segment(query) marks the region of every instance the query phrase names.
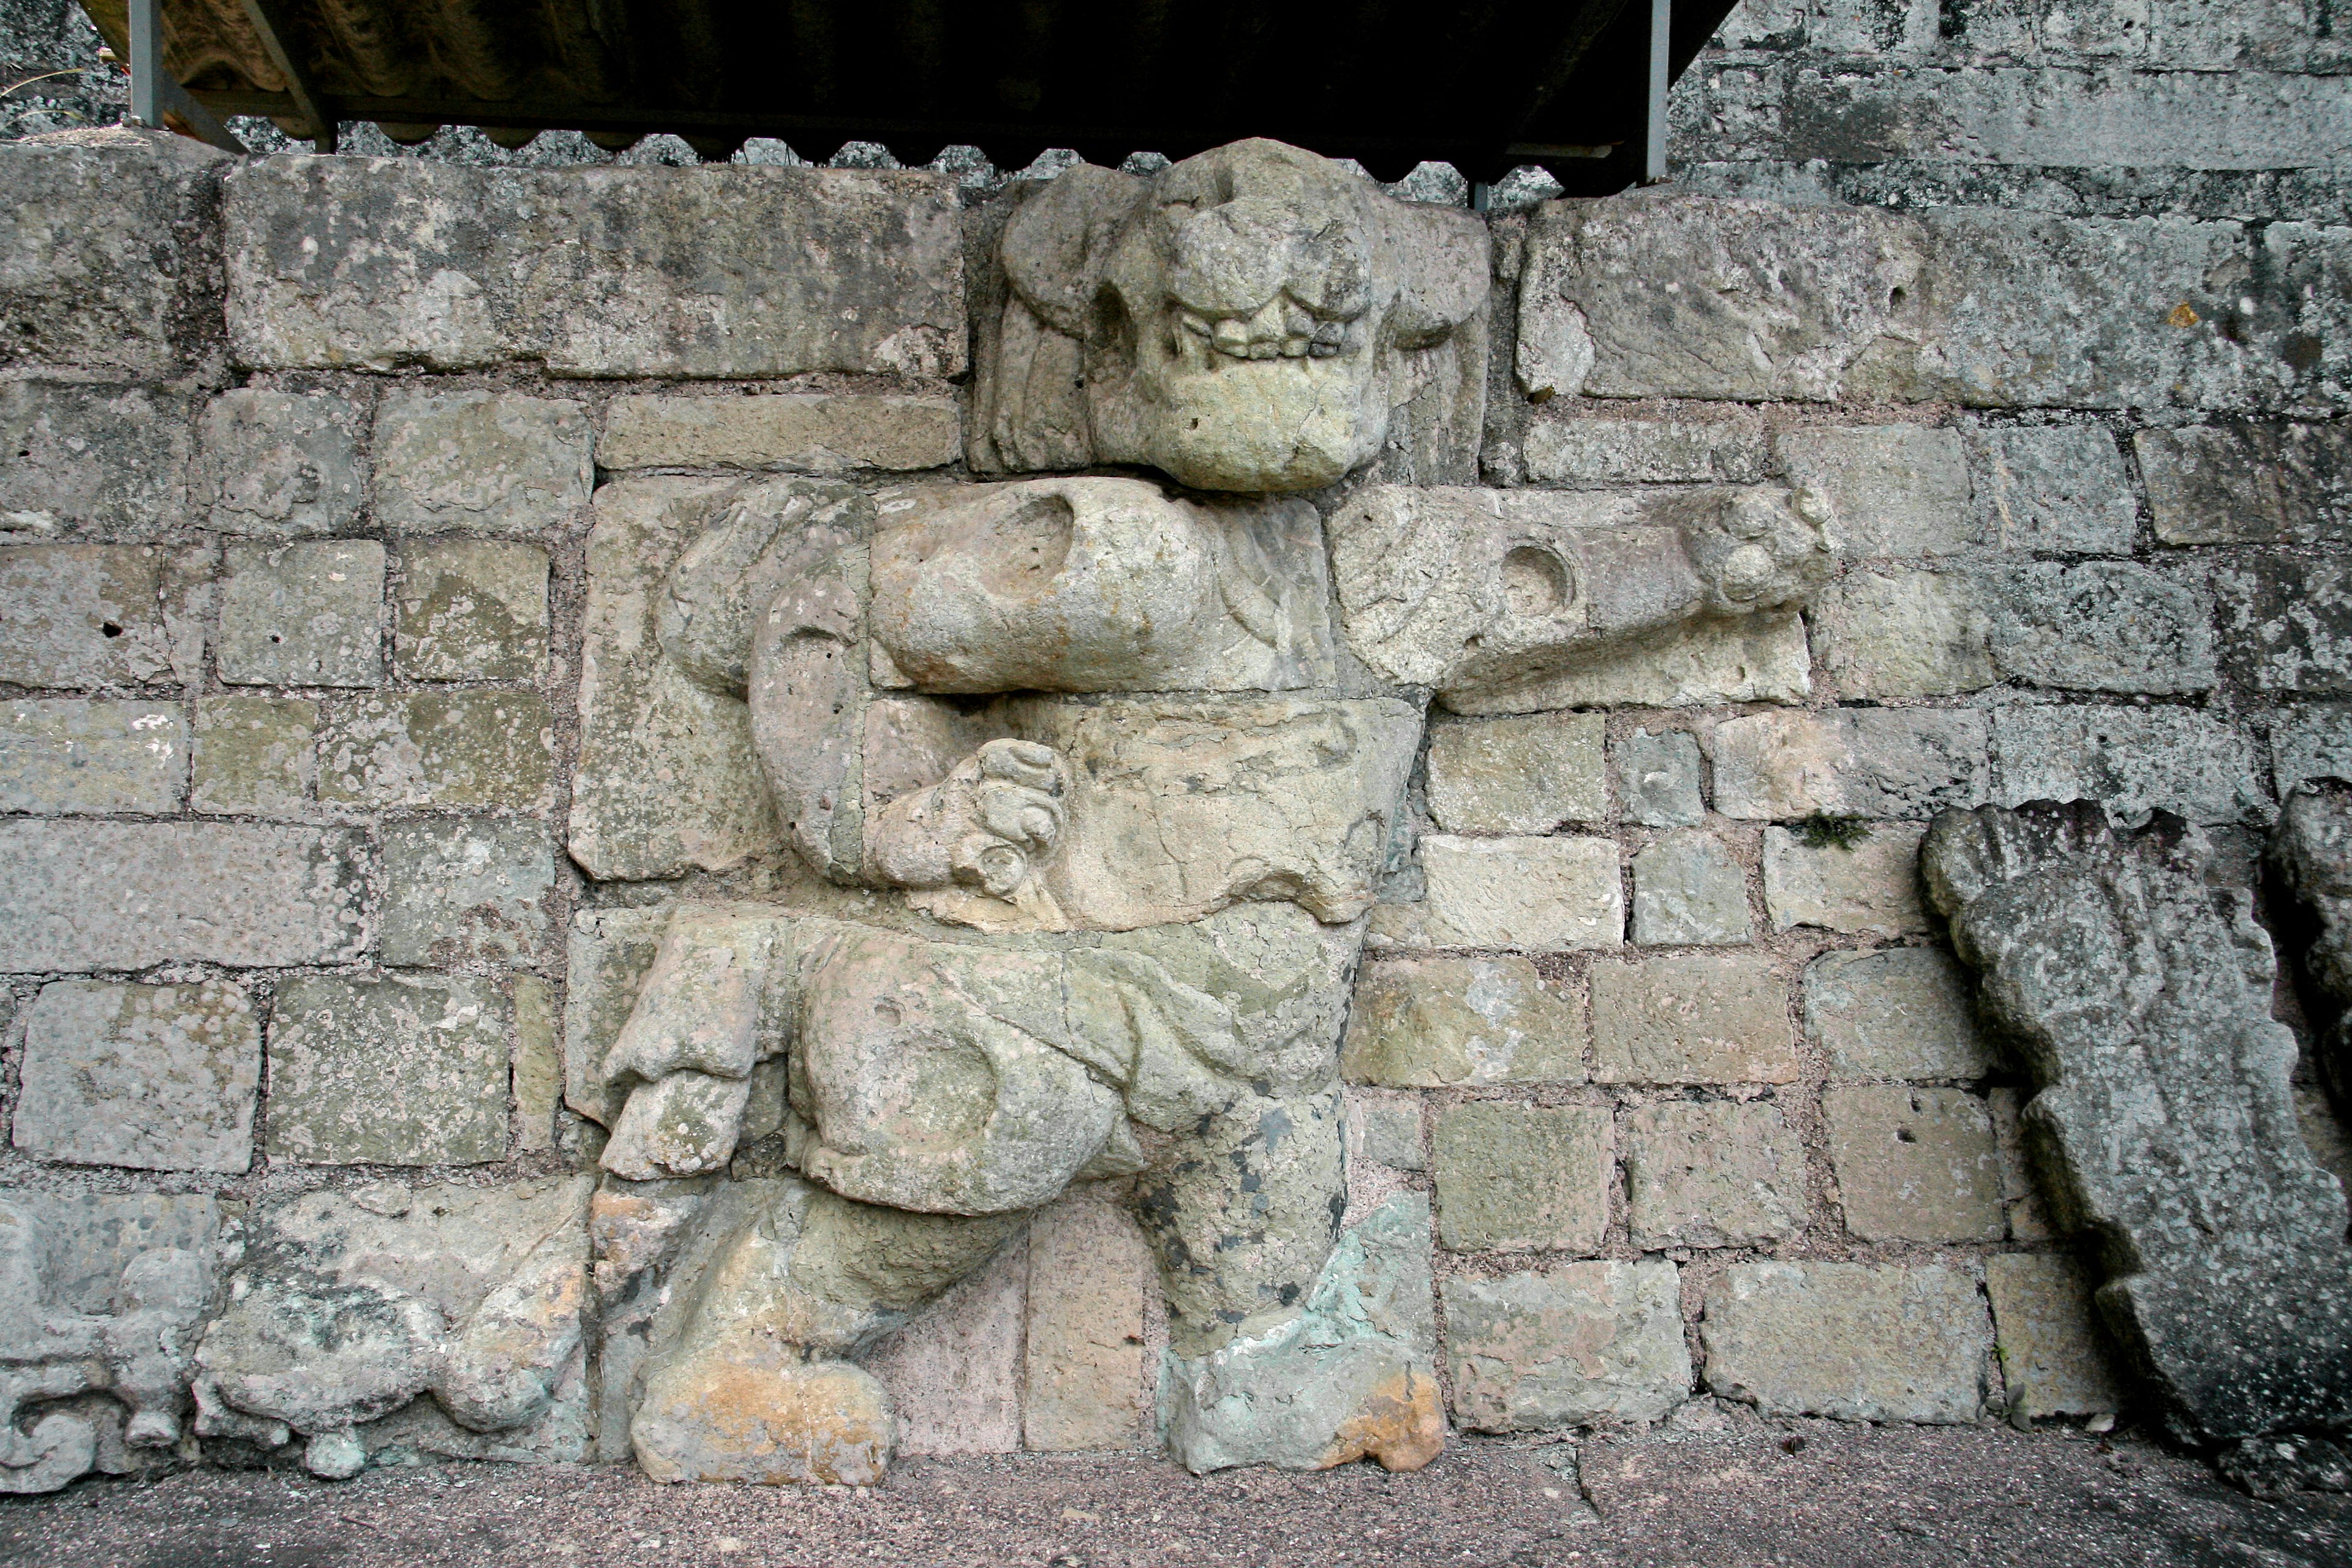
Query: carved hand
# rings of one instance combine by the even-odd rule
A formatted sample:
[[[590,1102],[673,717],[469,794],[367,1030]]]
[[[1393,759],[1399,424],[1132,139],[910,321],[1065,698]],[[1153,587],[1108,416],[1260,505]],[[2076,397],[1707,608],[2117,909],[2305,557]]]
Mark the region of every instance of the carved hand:
[[[1685,525],[1685,546],[1706,587],[1710,607],[1720,613],[1741,615],[1801,603],[1825,579],[1833,562],[1824,530],[1830,513],[1825,500],[1814,490],[1782,491],[1759,487],[1738,491],[1711,521]]]
[[[945,781],[890,803],[869,827],[869,861],[882,881],[912,889],[960,886],[1011,901],[1062,836],[1069,791],[1068,763],[1050,747],[1008,739],[991,741],[956,765]]]

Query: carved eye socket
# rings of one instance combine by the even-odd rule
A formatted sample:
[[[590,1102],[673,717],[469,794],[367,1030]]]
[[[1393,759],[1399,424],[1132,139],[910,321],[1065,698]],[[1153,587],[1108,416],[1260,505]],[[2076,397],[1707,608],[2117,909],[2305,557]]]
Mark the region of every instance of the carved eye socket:
[[[1515,616],[1537,616],[1555,612],[1573,599],[1574,577],[1564,561],[1553,552],[1536,546],[1522,545],[1508,552],[1502,562],[1500,575],[1501,592],[1507,612]]]

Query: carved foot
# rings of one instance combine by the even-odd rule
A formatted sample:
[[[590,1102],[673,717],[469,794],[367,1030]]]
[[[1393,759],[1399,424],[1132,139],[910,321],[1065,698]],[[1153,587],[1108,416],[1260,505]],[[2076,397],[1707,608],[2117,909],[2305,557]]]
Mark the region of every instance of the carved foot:
[[[1722,614],[1744,615],[1804,602],[1827,576],[1833,561],[1824,530],[1829,515],[1826,501],[1810,489],[1792,493],[1757,486],[1736,493],[1712,521],[1686,526],[1684,544],[1707,590],[1712,607]]]
[[[1002,738],[989,742],[960,763],[941,783],[890,803],[870,831],[868,856],[874,872],[886,883],[915,890],[952,889],[1012,904],[1042,894],[1034,879],[1063,834],[1071,781],[1067,763],[1053,748]]]
[[[875,1485],[885,1477],[890,1458],[896,1423],[887,1394],[872,1375],[850,1362],[783,1360],[793,1353],[785,1346],[775,1358],[748,1349],[708,1352],[673,1362],[650,1376],[629,1433],[635,1456],[647,1476],[657,1481],[742,1481],[766,1485],[805,1483]]]

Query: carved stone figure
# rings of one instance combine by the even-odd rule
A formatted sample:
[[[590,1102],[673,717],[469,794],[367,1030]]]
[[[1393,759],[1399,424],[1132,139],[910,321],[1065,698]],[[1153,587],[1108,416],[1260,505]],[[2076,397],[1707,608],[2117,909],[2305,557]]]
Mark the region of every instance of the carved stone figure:
[[[2244,892],[2207,881],[2205,844],[2194,828],[2163,813],[2137,834],[2112,828],[2096,805],[2040,803],[2017,810],[1946,811],[1921,847],[1924,879],[1962,958],[1982,971],[1985,1003],[2016,1044],[2039,1089],[2021,1120],[2063,1224],[2097,1237],[2109,1277],[2096,1296],[2111,1329],[2162,1400],[2175,1430],[2189,1440],[2225,1446],[2224,1461],[2273,1470],[2282,1437],[2352,1429],[2352,1291],[2345,1194],[2312,1159],[2298,1128],[2289,1087],[2296,1042],[2270,1015],[2276,962]]]
[[[1337,1052],[1366,918],[1391,855],[1429,687],[1506,680],[1515,671],[1801,600],[1827,562],[1816,525],[1784,491],[1716,489],[1605,528],[1532,510],[1499,552],[1470,518],[1486,492],[1442,492],[1430,517],[1377,498],[1338,520],[1339,584],[1316,506],[1278,493],[1323,487],[1376,455],[1401,388],[1473,321],[1486,287],[1486,237],[1466,215],[1402,207],[1334,164],[1271,142],[1243,142],[1143,180],[1078,169],[1028,203],[1004,235],[1010,300],[997,365],[992,440],[1008,467],[1153,463],[1196,491],[1131,477],[1055,477],[819,500],[806,486],[708,489],[710,521],[670,572],[656,627],[671,679],[715,703],[740,702],[779,834],[824,879],[866,894],[801,908],[693,901],[672,908],[625,1024],[570,1099],[611,1127],[593,1215],[606,1419],[657,1479],[871,1481],[889,1462],[894,1422],[884,1389],[856,1358],[987,1258],[1075,1181],[1120,1183],[1158,1256],[1170,1317],[1161,1427],[1185,1464],[1424,1464],[1441,1447],[1425,1204],[1401,1197],[1347,1228]],[[1443,614],[1383,585],[1381,552],[1449,571]]]
[[[1361,178],[1315,154],[1266,139],[1238,142],[1171,165],[1147,179],[1087,164],[1067,171],[1032,197],[1008,221],[999,251],[1009,292],[984,347],[981,464],[1015,471],[1142,463],[1206,490],[1265,493],[1319,489],[1374,458],[1391,435],[1392,411],[1417,403],[1423,465],[1446,466],[1449,447],[1474,453],[1483,415],[1486,351],[1482,316],[1491,270],[1484,221],[1469,213],[1396,202]],[[1467,479],[1474,466],[1450,453],[1456,479]]]

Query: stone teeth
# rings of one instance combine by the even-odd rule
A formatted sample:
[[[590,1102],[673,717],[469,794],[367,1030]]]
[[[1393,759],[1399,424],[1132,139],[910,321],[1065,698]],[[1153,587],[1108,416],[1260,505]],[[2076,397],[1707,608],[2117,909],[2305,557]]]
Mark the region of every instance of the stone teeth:
[[[1292,335],[1285,338],[1281,345],[1281,354],[1286,358],[1301,357],[1307,354],[1310,346],[1309,340],[1302,336]]]

